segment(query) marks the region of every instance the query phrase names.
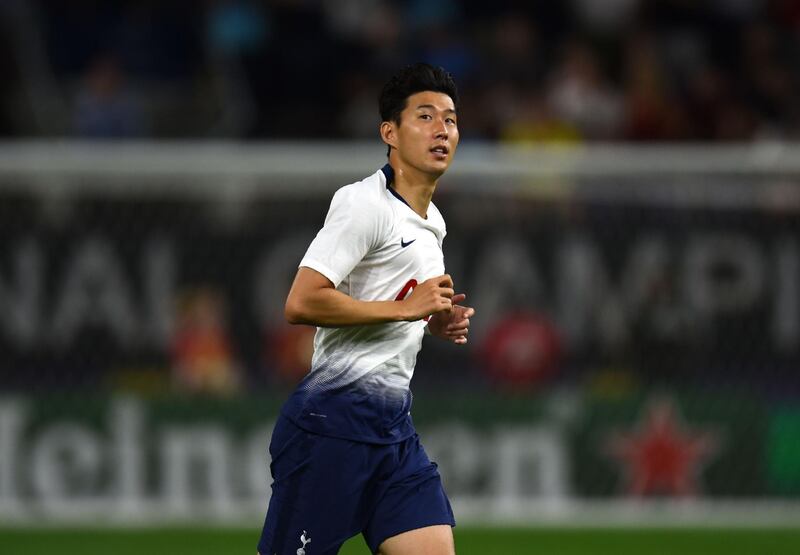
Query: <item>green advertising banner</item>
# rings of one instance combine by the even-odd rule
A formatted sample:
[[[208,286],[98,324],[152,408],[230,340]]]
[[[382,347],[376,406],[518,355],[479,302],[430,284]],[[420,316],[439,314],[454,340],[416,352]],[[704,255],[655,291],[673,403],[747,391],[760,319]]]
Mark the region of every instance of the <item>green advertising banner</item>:
[[[412,412],[425,448],[440,465],[449,495],[470,514],[499,515],[556,511],[561,507],[594,501],[718,501],[747,503],[777,495],[794,500],[798,495],[798,409],[788,409],[770,414],[764,406],[745,397],[736,398],[719,394],[662,394],[654,396],[632,396],[614,399],[593,399],[564,395],[537,396],[419,395]],[[260,513],[266,505],[270,485],[267,445],[284,394],[223,399],[182,397],[82,396],[5,397],[0,402],[0,518],[11,519],[42,515],[53,519],[100,518],[144,518],[155,515],[183,518],[231,519]]]

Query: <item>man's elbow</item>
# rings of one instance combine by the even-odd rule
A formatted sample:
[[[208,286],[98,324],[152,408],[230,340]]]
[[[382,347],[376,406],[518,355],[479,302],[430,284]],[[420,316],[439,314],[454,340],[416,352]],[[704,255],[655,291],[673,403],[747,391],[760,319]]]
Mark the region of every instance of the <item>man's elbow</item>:
[[[290,296],[285,303],[284,312],[284,317],[289,324],[302,324],[306,323],[306,316],[301,303],[297,299]]]

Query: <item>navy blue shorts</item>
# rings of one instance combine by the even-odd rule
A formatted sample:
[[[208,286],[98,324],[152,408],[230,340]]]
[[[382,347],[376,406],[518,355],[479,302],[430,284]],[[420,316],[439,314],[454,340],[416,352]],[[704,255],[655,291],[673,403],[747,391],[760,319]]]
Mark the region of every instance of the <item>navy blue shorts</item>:
[[[455,525],[453,513],[443,488],[436,464],[430,461],[416,435],[396,444],[378,445],[328,437],[307,432],[281,416],[276,424],[270,444],[272,483],[272,494],[258,550],[261,555],[319,555],[336,554],[343,542],[361,532],[373,554],[385,539],[407,531],[434,525]]]

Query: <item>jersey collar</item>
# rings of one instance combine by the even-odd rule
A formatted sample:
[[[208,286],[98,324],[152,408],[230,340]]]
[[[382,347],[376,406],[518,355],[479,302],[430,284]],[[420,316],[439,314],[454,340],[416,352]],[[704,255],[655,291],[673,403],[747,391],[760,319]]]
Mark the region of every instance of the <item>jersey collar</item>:
[[[407,201],[391,186],[394,180],[394,170],[388,162],[381,169],[385,177],[386,181],[386,186],[389,191],[399,200],[411,208]]]

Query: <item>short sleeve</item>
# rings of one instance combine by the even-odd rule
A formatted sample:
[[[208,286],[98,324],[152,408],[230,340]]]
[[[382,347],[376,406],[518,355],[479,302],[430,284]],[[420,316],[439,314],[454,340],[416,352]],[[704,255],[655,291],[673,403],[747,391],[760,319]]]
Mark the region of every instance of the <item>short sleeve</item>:
[[[329,278],[336,288],[352,271],[355,267],[380,240],[383,230],[381,207],[367,194],[359,194],[355,184],[338,190],[333,197],[324,225],[312,242],[300,263],[300,267],[309,267]]]

